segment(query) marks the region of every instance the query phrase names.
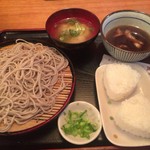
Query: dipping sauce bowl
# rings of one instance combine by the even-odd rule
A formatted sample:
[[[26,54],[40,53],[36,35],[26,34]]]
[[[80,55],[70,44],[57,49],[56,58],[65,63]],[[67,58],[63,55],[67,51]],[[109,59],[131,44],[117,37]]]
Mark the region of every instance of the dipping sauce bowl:
[[[133,10],[119,10],[121,11],[116,11],[109,14],[103,19],[101,26],[101,34],[103,42],[104,45],[109,54],[113,57],[121,61],[129,62],[133,62],[140,61],[146,58],[150,55],[150,15],[146,14],[145,13]]]

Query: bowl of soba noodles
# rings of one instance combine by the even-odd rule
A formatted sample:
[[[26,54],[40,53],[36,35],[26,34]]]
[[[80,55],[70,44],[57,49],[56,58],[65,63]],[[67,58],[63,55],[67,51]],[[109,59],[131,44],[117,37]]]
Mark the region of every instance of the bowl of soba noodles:
[[[80,49],[84,48],[94,41],[98,34],[100,30],[100,22],[97,16],[91,12],[87,10],[79,8],[68,8],[70,9],[65,9],[55,12],[51,15],[49,17],[46,22],[46,30],[50,38],[54,43],[57,46],[66,49],[70,50],[75,49]]]

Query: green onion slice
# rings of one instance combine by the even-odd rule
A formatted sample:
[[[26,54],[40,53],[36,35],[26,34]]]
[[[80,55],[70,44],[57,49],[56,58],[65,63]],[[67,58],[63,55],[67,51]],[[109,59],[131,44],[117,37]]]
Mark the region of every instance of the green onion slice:
[[[66,113],[66,122],[61,128],[64,132],[64,133],[68,135],[72,135],[76,137],[76,136],[80,136],[81,138],[85,138],[90,139],[90,134],[96,131],[98,128],[97,124],[93,123],[91,123],[87,116],[87,110],[85,110],[82,112],[74,112],[70,110],[69,110],[67,115]]]

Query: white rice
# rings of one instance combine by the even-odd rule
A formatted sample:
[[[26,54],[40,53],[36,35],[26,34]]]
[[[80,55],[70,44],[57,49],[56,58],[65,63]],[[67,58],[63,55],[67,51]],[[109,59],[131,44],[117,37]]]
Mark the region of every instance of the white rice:
[[[138,83],[140,78],[140,74],[135,70],[131,68],[128,64],[120,63],[114,63],[112,64],[108,64],[105,69],[103,78],[104,84],[105,89],[108,96],[111,100],[118,101],[126,98],[132,94],[135,89]]]
[[[144,95],[138,94],[126,100],[121,102],[121,105],[118,110],[115,116],[114,115],[115,124],[123,130],[128,132],[134,135],[146,138],[150,138],[150,100],[143,96]]]

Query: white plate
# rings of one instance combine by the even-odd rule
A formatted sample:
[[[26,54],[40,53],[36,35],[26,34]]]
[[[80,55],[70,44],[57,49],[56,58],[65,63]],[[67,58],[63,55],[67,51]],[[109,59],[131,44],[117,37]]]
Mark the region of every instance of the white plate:
[[[60,133],[64,139],[73,144],[80,145],[86,144],[91,142],[95,139],[96,139],[100,132],[102,128],[101,118],[100,116],[100,112],[97,110],[98,109],[91,104],[83,101],[77,101],[75,102],[70,103],[67,107],[61,114],[58,119],[58,128]],[[75,137],[71,135],[66,135],[62,129],[61,130],[62,124],[63,126],[66,122],[65,118],[67,113],[68,113],[69,110],[79,112],[86,110],[87,110],[88,120],[89,118],[90,122],[95,123],[99,126],[98,127],[97,131],[91,134],[90,135],[90,139],[82,138],[78,136]]]
[[[110,102],[106,94],[103,83],[103,73],[106,66],[107,65],[102,65],[101,67],[97,68],[95,76],[96,78],[96,84],[98,99],[100,110],[102,118],[103,128],[106,135],[109,141],[114,144],[120,146],[124,146],[128,147],[135,146],[146,146],[150,145],[150,139],[148,139],[137,137],[121,130],[117,127],[115,125],[113,119],[112,119],[120,104],[120,102]],[[139,93],[140,92],[146,96],[150,98],[150,94],[149,90],[150,84],[150,78],[148,74],[143,68],[138,65],[133,64],[132,67],[133,67],[141,74],[141,78],[138,85],[137,89],[133,94]]]

